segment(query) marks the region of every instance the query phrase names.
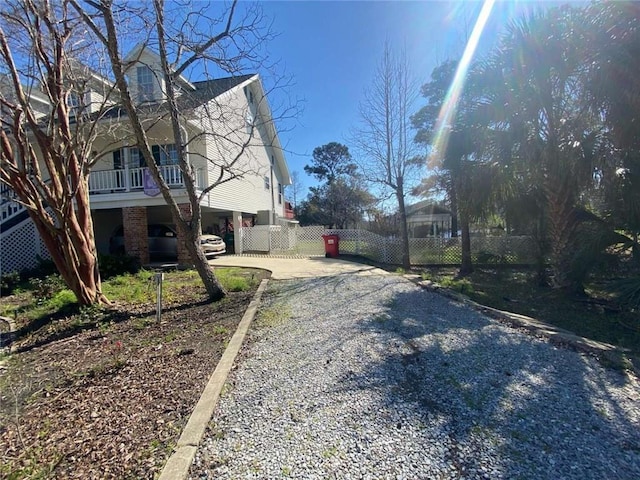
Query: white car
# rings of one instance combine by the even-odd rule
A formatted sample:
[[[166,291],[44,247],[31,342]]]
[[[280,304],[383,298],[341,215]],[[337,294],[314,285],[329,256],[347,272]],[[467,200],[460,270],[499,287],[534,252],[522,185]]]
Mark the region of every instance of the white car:
[[[160,224],[152,224],[148,226],[148,235],[149,253],[151,257],[177,258],[177,234],[174,228],[168,225]],[[209,234],[203,234],[200,238],[201,249],[206,256],[213,256],[226,253],[226,245],[220,236]],[[125,253],[123,227],[119,226],[115,231],[110,240],[110,253],[114,254]]]

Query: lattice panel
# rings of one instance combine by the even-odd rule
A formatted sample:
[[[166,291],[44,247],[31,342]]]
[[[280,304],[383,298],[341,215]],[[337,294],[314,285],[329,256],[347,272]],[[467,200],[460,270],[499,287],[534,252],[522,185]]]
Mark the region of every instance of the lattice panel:
[[[38,263],[37,256],[49,260],[50,256],[35,227],[32,221],[29,219],[7,232],[2,232],[1,243],[1,248],[0,275],[29,268],[36,267]]]
[[[242,243],[242,252],[269,252],[270,240],[269,226],[256,226],[254,227],[241,227],[240,232]]]
[[[245,227],[241,229],[242,246],[243,252],[269,252],[275,254],[279,254],[305,256],[311,256],[324,255],[324,247],[322,235],[325,231],[323,227],[314,226],[310,227],[301,227],[296,224],[284,223],[280,225]]]
[[[365,230],[352,229],[350,230],[327,230],[327,233],[338,235],[340,239],[339,244],[339,253],[358,255],[377,261],[391,263],[386,260],[391,253],[391,249],[392,243],[389,239]]]
[[[529,237],[472,237],[471,242],[472,259],[474,263],[483,264],[503,263],[508,264],[530,264],[535,262],[536,243]],[[400,237],[385,237],[363,230],[328,230],[328,233],[339,235],[340,240],[339,247],[340,253],[360,255],[375,261],[391,264],[402,264],[402,245]],[[449,264],[460,265],[462,256],[461,238],[447,238],[430,237],[426,238],[409,238],[410,263],[414,265],[443,264]]]
[[[305,256],[324,256],[325,252],[324,245],[324,241],[321,235],[325,234],[325,229],[321,226],[308,226],[304,227],[296,226],[293,230],[295,233],[295,243],[292,250],[296,255]]]
[[[295,224],[281,224],[283,225],[246,227],[242,229],[243,252],[267,252],[277,255],[315,256],[324,255],[324,247],[323,234],[334,234],[339,236],[339,253],[359,255],[381,263],[394,264],[402,264],[402,246],[400,237],[384,237],[368,231],[353,229],[349,230],[325,229],[319,226],[301,227]],[[536,245],[531,237],[472,237],[471,241],[472,261],[478,264],[530,264],[535,262]],[[410,262],[414,265],[444,265],[448,264],[459,265],[462,257],[461,238],[446,238],[428,237],[428,238],[409,238]]]

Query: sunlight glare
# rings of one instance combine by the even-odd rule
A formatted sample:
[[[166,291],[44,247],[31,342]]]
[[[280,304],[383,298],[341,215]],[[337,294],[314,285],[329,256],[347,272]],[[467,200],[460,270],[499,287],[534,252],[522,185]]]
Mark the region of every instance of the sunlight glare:
[[[477,48],[482,33],[487,23],[496,0],[485,0],[463,53],[455,73],[454,78],[448,90],[436,121],[434,140],[432,146],[432,150],[429,156],[428,165],[433,168],[435,161],[441,162],[443,153],[445,152],[448,141],[451,128],[451,122],[455,114],[473,56]]]

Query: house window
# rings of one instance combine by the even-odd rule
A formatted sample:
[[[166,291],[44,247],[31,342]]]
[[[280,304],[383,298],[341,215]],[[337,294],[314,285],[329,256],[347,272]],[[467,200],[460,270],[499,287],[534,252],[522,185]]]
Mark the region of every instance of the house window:
[[[137,67],[138,100],[141,102],[150,101],[154,100],[154,79],[152,71],[147,65]]]
[[[265,190],[270,190],[270,180],[269,176],[264,176],[264,184]]]
[[[278,183],[278,204],[281,205],[282,205],[283,201],[283,197],[284,191],[283,185],[280,183]]]
[[[139,168],[146,167],[146,163],[144,159],[143,155],[141,155],[140,150],[136,147],[129,148],[130,164],[129,162],[131,168]]]
[[[120,150],[114,150],[113,153],[113,168],[116,170],[124,169],[124,164],[123,159],[122,150],[118,149]]]
[[[168,144],[166,145],[156,145],[152,146],[152,153],[157,165],[179,165],[177,150],[175,144]]]
[[[247,110],[245,118],[247,130],[247,133],[250,134],[252,133],[254,122],[254,118],[251,112]]]
[[[71,93],[69,94],[67,98],[67,102],[68,106],[72,109],[76,109],[82,106],[81,97],[76,93]]]

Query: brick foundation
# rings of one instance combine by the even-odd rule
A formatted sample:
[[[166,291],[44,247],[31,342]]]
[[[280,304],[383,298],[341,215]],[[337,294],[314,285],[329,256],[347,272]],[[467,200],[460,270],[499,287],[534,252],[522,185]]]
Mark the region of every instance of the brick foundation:
[[[147,211],[146,207],[123,207],[122,212],[125,250],[128,255],[138,257],[142,264],[147,264],[150,260],[148,243],[147,220]]]

